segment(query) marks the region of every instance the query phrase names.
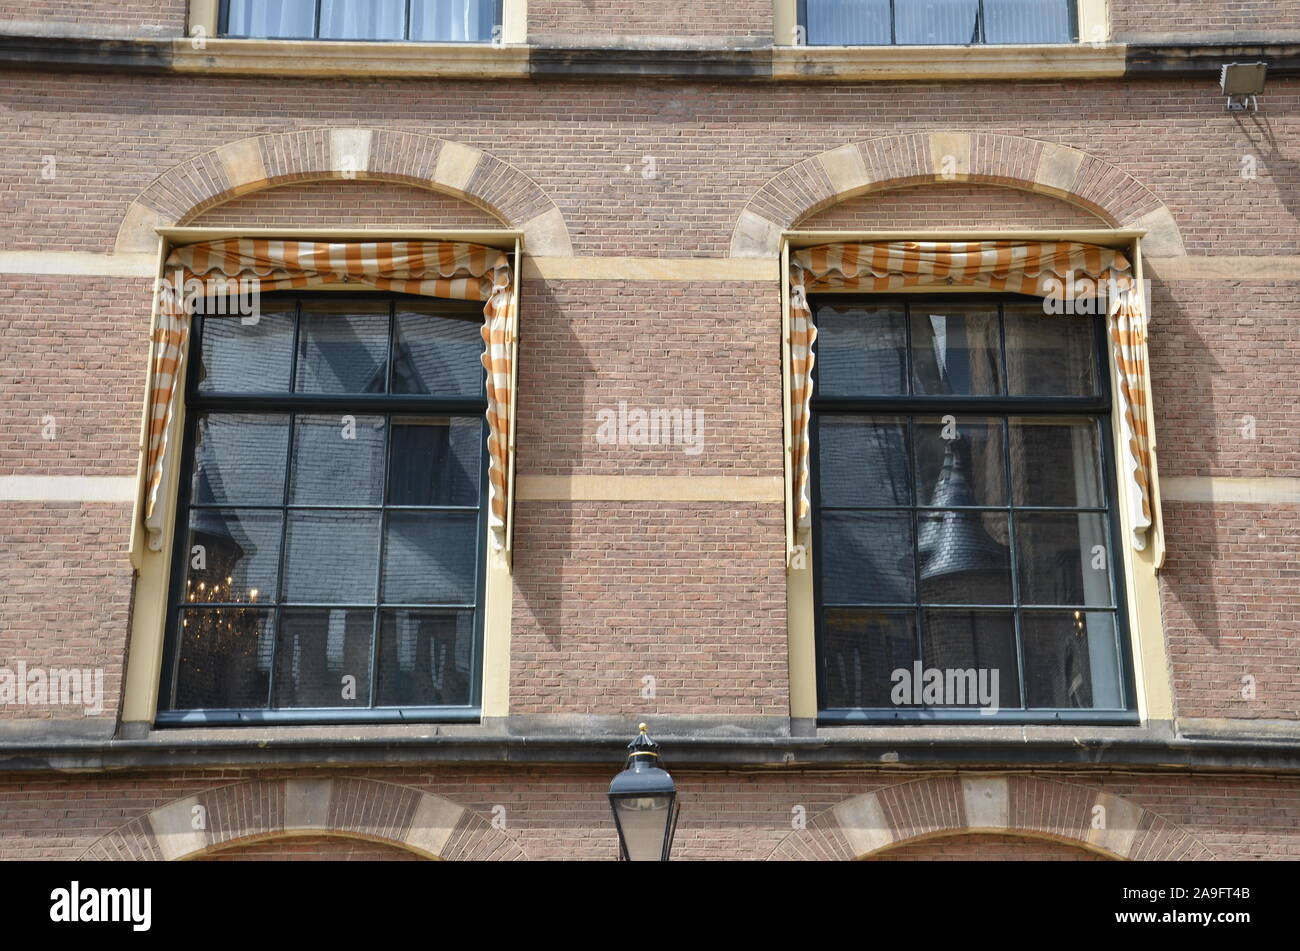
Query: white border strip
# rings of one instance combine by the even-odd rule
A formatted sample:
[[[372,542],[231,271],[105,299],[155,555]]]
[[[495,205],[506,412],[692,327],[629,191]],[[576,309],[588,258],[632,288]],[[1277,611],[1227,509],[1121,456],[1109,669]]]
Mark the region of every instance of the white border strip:
[[[135,477],[62,476],[27,475],[23,476],[0,476],[0,501],[75,502],[95,502],[132,503],[136,495],[137,481]]]

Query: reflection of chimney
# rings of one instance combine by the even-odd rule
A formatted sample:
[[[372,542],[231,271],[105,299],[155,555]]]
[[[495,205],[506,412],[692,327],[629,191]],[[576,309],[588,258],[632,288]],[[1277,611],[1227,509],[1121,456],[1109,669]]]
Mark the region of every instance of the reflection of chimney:
[[[926,513],[921,520],[918,538],[918,551],[922,581],[931,581],[954,575],[985,571],[1006,572],[1006,548],[988,535],[983,526],[981,512],[949,510],[941,513]],[[933,507],[946,509],[976,505],[967,470],[970,456],[968,441],[960,436],[948,441],[943,466],[930,503]]]

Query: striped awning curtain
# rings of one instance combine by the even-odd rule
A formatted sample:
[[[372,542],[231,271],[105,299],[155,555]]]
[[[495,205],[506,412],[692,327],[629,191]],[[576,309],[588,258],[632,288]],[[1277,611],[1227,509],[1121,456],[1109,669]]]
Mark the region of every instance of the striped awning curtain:
[[[794,486],[791,515],[797,528],[808,526],[811,510],[809,491],[809,423],[816,330],[806,295],[826,290],[895,291],[937,284],[984,287],[994,290],[1067,300],[1103,297],[1107,301],[1108,327],[1119,385],[1124,438],[1122,474],[1129,481],[1134,548],[1143,550],[1152,521],[1149,410],[1146,398],[1148,379],[1145,301],[1134,279],[1129,259],[1118,250],[1083,243],[990,240],[959,242],[906,241],[832,244],[793,251],[790,258],[790,401]]]
[[[161,548],[162,512],[158,494],[178,453],[179,440],[173,430],[179,415],[178,373],[186,357],[194,299],[184,290],[193,278],[219,292],[226,282],[255,278],[258,292],[355,282],[383,290],[448,299],[485,301],[482,362],[487,372],[487,408],[489,463],[489,521],[495,547],[503,548],[506,527],[514,322],[511,266],[507,252],[471,243],[442,241],[396,241],[332,243],[311,241],[234,238],[178,246],[168,257],[159,295],[158,316],[153,341],[144,516],[151,548]]]

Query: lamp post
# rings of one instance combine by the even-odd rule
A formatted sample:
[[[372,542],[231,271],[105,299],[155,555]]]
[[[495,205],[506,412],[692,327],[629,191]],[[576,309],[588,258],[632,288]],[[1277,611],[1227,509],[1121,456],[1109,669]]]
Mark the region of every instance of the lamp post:
[[[628,746],[629,752],[624,770],[615,776],[610,786],[609,797],[619,838],[621,861],[668,861],[679,810],[675,786],[670,775],[659,766],[659,745],[648,736],[646,723],[639,724],[639,734]]]

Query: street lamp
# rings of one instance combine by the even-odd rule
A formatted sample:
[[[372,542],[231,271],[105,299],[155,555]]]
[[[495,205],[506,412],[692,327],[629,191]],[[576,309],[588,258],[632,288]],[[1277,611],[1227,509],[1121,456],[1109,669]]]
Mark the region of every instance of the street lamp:
[[[621,861],[667,861],[679,812],[675,786],[670,775],[659,766],[659,745],[648,736],[646,723],[639,724],[639,734],[628,746],[629,752],[624,770],[615,776],[610,786],[609,797],[619,838]]]

